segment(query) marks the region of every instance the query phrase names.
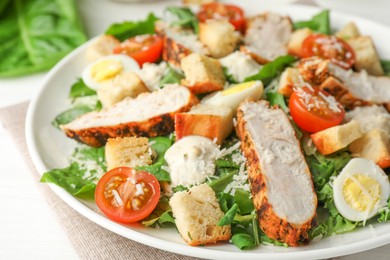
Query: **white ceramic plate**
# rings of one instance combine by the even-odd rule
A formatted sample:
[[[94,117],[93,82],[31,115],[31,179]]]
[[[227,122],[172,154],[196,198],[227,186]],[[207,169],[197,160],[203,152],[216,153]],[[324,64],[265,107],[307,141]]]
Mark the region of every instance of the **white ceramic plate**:
[[[359,252],[390,243],[390,223],[377,224],[370,227],[361,228],[354,232],[330,237],[304,247],[294,248],[288,248],[268,246],[260,246],[253,250],[241,251],[231,244],[220,244],[213,246],[192,247],[187,246],[175,229],[155,229],[145,228],[139,225],[125,226],[111,221],[98,212],[94,204],[85,202],[70,195],[64,190],[54,185],[50,185],[54,192],[79,213],[103,227],[130,239],[164,250],[198,257],[220,259],[262,259],[266,258],[279,259],[291,259],[326,258]],[[54,117],[67,108],[67,98],[71,84],[81,75],[81,71],[87,64],[85,53],[88,43],[74,51],[51,70],[45,79],[42,87],[32,101],[28,111],[26,126],[26,137],[30,154],[38,170],[41,174],[49,169],[68,166],[67,158],[75,145],[75,141],[65,137],[63,133],[51,126],[51,122]],[[390,29],[379,24],[363,19],[339,13],[331,12],[333,28],[339,28],[347,22],[352,21],[356,23],[362,34],[371,35],[377,45],[381,58],[390,59]],[[268,9],[283,14],[288,14],[295,20],[309,19],[313,14],[317,13],[319,9],[303,6],[293,5]],[[265,10],[253,1],[243,1],[241,4],[250,16]]]

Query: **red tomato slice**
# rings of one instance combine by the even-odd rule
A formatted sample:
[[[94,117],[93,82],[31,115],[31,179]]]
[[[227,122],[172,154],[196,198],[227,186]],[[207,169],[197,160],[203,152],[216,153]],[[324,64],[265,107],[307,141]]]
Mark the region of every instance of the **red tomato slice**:
[[[133,223],[143,219],[150,215],[157,205],[160,197],[160,184],[154,175],[144,171],[137,171],[128,167],[119,167],[111,170],[104,174],[98,183],[95,192],[95,196],[96,204],[107,217],[115,221],[123,223]]]
[[[307,57],[318,56],[322,58],[331,60],[334,63],[346,69],[350,68],[354,65],[355,61],[355,55],[353,50],[348,43],[341,39],[335,36],[331,36],[320,34],[314,34],[309,36],[303,41],[302,46],[302,54],[305,58]]]
[[[315,90],[311,88],[305,87],[293,92],[290,97],[289,104],[290,113],[295,123],[302,129],[310,133],[317,132],[340,124],[344,118],[345,112],[341,104],[336,101],[334,97],[320,90]]]
[[[161,56],[163,44],[161,37],[154,35],[142,35],[131,38],[124,41],[118,46],[114,48],[113,53],[117,54],[122,53],[126,54],[133,58],[138,62],[141,67],[144,63],[148,62],[152,63],[157,61]]]
[[[210,4],[205,4],[201,6],[200,10],[197,16],[200,22],[204,22],[209,19],[228,18],[230,23],[234,26],[236,30],[244,32],[246,24],[244,16],[244,11],[240,7],[233,5],[218,3],[208,3]]]

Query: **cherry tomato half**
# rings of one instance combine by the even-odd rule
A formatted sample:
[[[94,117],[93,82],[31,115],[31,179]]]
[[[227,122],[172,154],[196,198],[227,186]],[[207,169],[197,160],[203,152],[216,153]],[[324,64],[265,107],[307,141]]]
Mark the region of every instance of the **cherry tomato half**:
[[[114,48],[113,53],[117,54],[122,53],[126,54],[135,59],[141,67],[144,63],[148,62],[152,63],[157,61],[161,57],[163,44],[161,37],[154,35],[142,35],[131,38],[124,41],[118,46]]]
[[[98,183],[95,192],[95,200],[97,205],[104,214],[109,218],[115,221],[123,223],[133,223],[143,219],[150,215],[157,205],[160,197],[160,184],[154,175],[144,171],[137,171],[128,167],[119,167],[111,170],[104,174]]]
[[[197,16],[200,22],[204,22],[209,19],[228,18],[230,23],[234,26],[237,31],[244,32],[246,24],[244,16],[244,11],[240,7],[233,5],[218,3],[210,3],[208,4],[203,4],[198,12]]]
[[[309,57],[316,56],[326,59],[328,59],[334,63],[346,69],[350,68],[354,65],[355,61],[355,55],[353,50],[348,43],[341,39],[335,36],[331,36],[320,34],[314,34],[309,36],[303,41],[302,46],[302,53],[305,58]]]
[[[295,123],[302,129],[310,133],[314,133],[340,124],[344,118],[345,112],[341,104],[336,101],[334,97],[320,90],[315,90],[311,88],[305,87],[295,90],[290,97],[289,104],[290,113]]]

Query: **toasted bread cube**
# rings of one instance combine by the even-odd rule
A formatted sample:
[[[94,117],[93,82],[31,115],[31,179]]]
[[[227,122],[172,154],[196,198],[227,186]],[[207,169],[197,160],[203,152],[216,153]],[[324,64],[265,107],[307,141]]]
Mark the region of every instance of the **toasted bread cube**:
[[[181,60],[185,57],[189,55],[192,51],[184,46],[173,39],[169,37],[165,36],[163,39],[163,49],[162,56],[163,60],[167,62],[172,66],[176,68],[180,68],[181,64]]]
[[[109,81],[98,89],[97,92],[98,97],[102,104],[104,108],[110,107],[128,97],[134,98],[141,93],[150,91],[148,89],[136,74],[132,72],[126,72],[118,75],[113,79]]]
[[[371,37],[367,36],[360,36],[358,37],[349,39],[347,41],[354,51],[356,60],[354,66],[357,71],[366,70],[370,75],[379,76],[385,75],[375,46],[373,41],[372,41]]]
[[[142,137],[119,137],[117,138],[112,138],[108,139],[105,149],[105,154],[108,171],[109,170],[117,167],[124,166],[132,167],[143,166],[152,164],[152,151],[149,147],[148,142],[148,138]]]
[[[199,53],[193,53],[186,57],[181,60],[181,66],[186,78],[182,82],[183,85],[189,88],[192,92],[197,94],[202,93],[206,93],[224,89],[223,88],[225,83],[225,78],[222,66],[218,60],[198,54]]]
[[[349,149],[352,153],[352,157],[358,157],[372,160],[381,167],[384,168],[390,167],[390,143],[389,139],[386,134],[386,133],[378,129],[373,129],[366,133],[360,138],[353,142],[349,147]]]
[[[335,126],[321,131],[311,135],[313,142],[321,154],[326,155],[333,153],[342,149],[346,147],[354,141],[363,136],[361,131],[359,122],[353,120],[347,124]]]
[[[286,97],[290,97],[293,91],[294,86],[299,86],[302,81],[300,77],[299,70],[295,68],[287,68],[281,75],[279,83],[278,92]]]
[[[341,81],[336,78],[332,76],[329,76],[325,81],[321,83],[320,88],[322,90],[330,94],[336,98],[338,100],[348,91]]]
[[[236,32],[234,26],[227,20],[208,20],[205,22],[199,24],[199,37],[201,42],[205,44],[208,48],[212,57],[217,58],[221,58],[231,53],[235,50],[240,39],[240,33]]]
[[[103,35],[94,40],[93,42],[88,48],[86,53],[88,61],[94,61],[104,56],[111,55],[113,54],[113,49],[118,46],[120,45],[120,41],[111,35]]]
[[[355,23],[354,22],[350,22],[348,23],[338,31],[334,35],[345,40],[361,36],[360,35],[360,33]]]
[[[220,226],[217,225],[220,220],[224,215],[217,200],[215,193],[207,184],[202,184],[191,188],[187,191],[176,192],[169,201],[178,230],[184,240],[190,245],[195,246],[215,243],[218,241],[228,241],[231,236],[231,229],[230,225]]]
[[[298,29],[294,31],[293,32],[288,43],[288,53],[296,56],[301,57],[303,56],[301,52],[302,52],[302,44],[305,39],[309,36],[313,34],[313,32],[311,29],[307,28],[301,28],[303,29]]]
[[[179,113],[175,115],[175,131],[177,140],[178,140],[185,136],[192,135],[196,135],[208,137],[212,140],[216,139],[217,144],[222,144],[223,140],[230,134],[233,128],[233,113],[231,108],[227,107],[221,107],[204,104],[199,104],[194,107],[187,113]]]

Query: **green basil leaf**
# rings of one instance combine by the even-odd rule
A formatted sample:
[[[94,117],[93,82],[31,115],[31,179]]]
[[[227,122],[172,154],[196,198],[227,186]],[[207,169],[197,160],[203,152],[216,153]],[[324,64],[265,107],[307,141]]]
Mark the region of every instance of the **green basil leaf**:
[[[81,78],[71,86],[71,90],[69,94],[69,97],[72,98],[82,97],[86,96],[95,95],[96,93],[96,91],[88,87]]]
[[[171,6],[166,9],[166,11],[167,11],[174,15],[179,19],[171,23],[171,25],[176,25],[193,29],[196,34],[198,34],[199,30],[199,22],[196,16],[189,8],[185,7],[181,7]]]
[[[67,1],[58,1],[42,0],[38,1],[30,0],[13,0],[3,11],[0,20],[0,77],[12,77],[46,70],[50,68],[69,52],[87,40],[82,28],[75,7],[75,1],[71,0]]]
[[[229,225],[233,223],[235,215],[236,215],[238,209],[238,205],[236,204],[234,204],[225,214],[220,220],[217,225],[220,226]]]
[[[293,25],[294,29],[307,28],[308,28],[316,32],[325,34],[329,35],[331,34],[330,21],[329,14],[329,10],[324,10],[319,13],[313,16],[311,20],[305,21],[300,21],[293,23]]]
[[[296,58],[290,55],[284,55],[286,56],[281,56],[277,58],[273,61],[266,64],[260,69],[259,73],[258,73],[247,78],[243,81],[245,82],[257,80],[261,80],[263,82],[264,86],[266,86],[276,77],[288,66],[290,66],[294,61],[295,63]]]
[[[69,109],[63,112],[57,116],[55,118],[52,122],[52,125],[58,128],[59,128],[60,125],[63,125],[68,123],[72,121],[77,118],[77,117],[89,112],[94,111],[92,110],[94,109],[89,106],[83,105],[79,105]]]
[[[156,16],[152,13],[150,13],[147,18],[146,20],[136,21],[126,21],[122,23],[116,23],[110,26],[105,32],[106,35],[111,35],[118,39],[118,40],[123,41],[129,38],[134,37],[138,35],[150,34],[154,34],[155,32],[155,28],[154,26],[156,21],[158,20]]]
[[[165,153],[168,148],[172,146],[173,142],[170,138],[166,137],[155,137],[149,139],[153,144],[150,146],[156,151],[157,155],[157,159],[154,164],[146,166],[142,166],[135,168],[137,169],[146,171],[152,174],[160,181],[170,181],[170,177],[169,173],[162,169],[161,167],[167,164],[164,158]]]

